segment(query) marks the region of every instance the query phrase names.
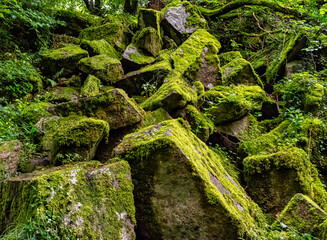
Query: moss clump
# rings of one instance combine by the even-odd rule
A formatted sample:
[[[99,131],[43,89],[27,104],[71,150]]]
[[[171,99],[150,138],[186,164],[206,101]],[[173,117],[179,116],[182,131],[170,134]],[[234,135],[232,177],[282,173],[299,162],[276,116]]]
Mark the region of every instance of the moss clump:
[[[117,80],[121,78],[124,74],[121,63],[119,60],[110,57],[105,54],[101,54],[103,55],[99,55],[88,58],[83,59],[78,62],[78,66],[80,70],[88,74],[91,74],[95,76],[101,80],[103,84],[109,85],[116,82]]]
[[[108,43],[112,44],[117,51],[122,52],[124,51],[127,45],[127,38],[125,34],[126,30],[122,23],[118,21],[113,22],[104,24],[100,26],[87,28],[82,31],[81,32],[79,36],[80,39],[91,40],[99,40],[103,39],[107,41]]]
[[[319,225],[323,223],[326,218],[327,220],[327,213],[321,209],[318,205],[307,196],[299,193],[293,197],[285,208],[278,217],[277,221],[282,223],[293,229],[294,229],[302,233],[306,233],[311,234],[318,237],[320,233]],[[275,221],[274,226],[279,225]]]
[[[178,108],[184,107],[188,103],[195,104],[197,100],[196,92],[191,89],[188,84],[184,79],[174,75],[170,75],[164,80],[164,84],[158,89],[158,91],[140,105],[143,109],[152,111],[156,109],[161,107],[165,109],[166,111],[170,112]]]
[[[56,103],[67,102],[78,99],[79,93],[79,92],[78,88],[70,87],[57,87],[46,93],[41,97],[48,101],[52,103]]]
[[[54,34],[53,37],[51,48],[54,49],[62,48],[73,44],[74,45],[79,45],[81,41],[80,40],[79,38],[74,37],[63,34]]]
[[[80,45],[82,49],[88,50],[90,57],[97,55],[105,54],[109,57],[111,58],[120,59],[120,55],[106,40],[102,39],[100,40],[92,40],[94,41],[83,40]]]
[[[219,57],[221,66],[224,66],[232,61],[236,59],[240,59],[243,58],[240,52],[238,51],[230,51],[232,52],[227,52],[219,54]]]
[[[180,119],[162,122],[126,136],[122,142],[114,151],[115,155],[127,160],[131,165],[133,181],[138,182],[135,186],[135,203],[138,210],[136,216],[139,230],[151,238],[155,236],[160,236],[164,239],[180,238],[193,239],[236,239],[240,237],[247,237],[251,238],[256,230],[260,231],[257,227],[262,224],[263,216],[257,205],[248,198],[240,185],[230,177],[221,164],[219,157],[213,152],[188,129],[184,121]],[[252,218],[256,214],[256,219]]]
[[[199,96],[203,94],[204,92],[204,87],[202,83],[203,82],[197,81],[196,80],[193,84],[194,89],[195,87],[196,92],[198,95]]]
[[[101,83],[99,79],[92,75],[89,75],[83,85],[81,89],[80,94],[83,96],[88,96],[86,97],[94,96],[100,93],[100,85]]]
[[[81,98],[78,102],[73,102],[65,103],[55,106],[55,110],[60,116],[78,115],[82,116],[82,115],[106,121],[109,123],[111,129],[117,129],[123,127],[134,125],[142,122],[144,114],[144,110],[137,105],[133,99],[129,98],[123,90],[119,89],[113,89],[98,95],[92,97],[86,98]]]
[[[169,120],[173,119],[172,118],[167,111],[166,111],[162,108],[160,108],[152,112],[148,112],[144,117],[144,126],[146,127],[152,125],[157,124],[163,121]]]
[[[302,193],[307,195],[325,209],[327,207],[326,202],[326,193],[318,177],[317,172],[307,158],[306,154],[302,149],[296,148],[288,148],[272,154],[255,155],[248,157],[243,160],[245,177],[248,186],[248,190],[252,198],[267,212],[277,213],[283,209],[291,198],[297,193]]]
[[[45,102],[31,102],[27,107],[23,109],[23,115],[25,119],[27,119],[33,124],[37,123],[42,117],[50,117],[51,115],[47,110],[52,104]]]
[[[235,84],[254,85],[258,85],[263,88],[263,84],[258,76],[255,72],[251,63],[242,58],[235,58],[235,59],[228,63],[222,67],[223,79],[223,84],[226,85]]]
[[[132,42],[135,46],[144,50],[148,53],[154,57],[158,56],[163,44],[162,40],[158,31],[152,27],[148,27],[141,30],[141,31],[134,35]]]
[[[51,76],[55,75],[57,72],[61,71],[63,72],[59,75],[62,76],[67,76],[73,74],[77,69],[76,63],[83,58],[88,57],[88,53],[87,51],[80,48],[79,46],[75,45],[71,45],[65,47],[53,50],[49,50],[42,54],[42,59],[43,71],[46,75]]]
[[[53,168],[42,171],[38,171],[7,180],[0,185],[0,234],[10,234],[18,230],[22,240],[28,236],[37,239],[45,238],[54,239],[63,239],[67,237],[71,239],[121,239],[125,237],[129,239],[135,239],[134,227],[135,223],[135,210],[133,196],[133,185],[130,176],[130,167],[126,161],[119,161],[112,164],[102,164],[98,162],[80,163],[73,165]]]
[[[258,86],[250,86],[241,85],[237,86],[233,86],[229,87],[223,86],[217,86],[206,92],[198,98],[201,106],[204,111],[215,124],[218,125],[226,123],[237,120],[244,116],[251,111],[260,109],[263,101],[268,101],[264,91]]]
[[[53,165],[61,165],[66,156],[75,154],[74,161],[88,161],[92,159],[96,152],[98,145],[103,138],[108,138],[109,134],[109,124],[102,120],[83,117],[71,116],[64,118],[54,118],[44,119],[38,123],[38,128],[46,133],[45,134],[42,139],[41,144],[44,150],[50,152]]]

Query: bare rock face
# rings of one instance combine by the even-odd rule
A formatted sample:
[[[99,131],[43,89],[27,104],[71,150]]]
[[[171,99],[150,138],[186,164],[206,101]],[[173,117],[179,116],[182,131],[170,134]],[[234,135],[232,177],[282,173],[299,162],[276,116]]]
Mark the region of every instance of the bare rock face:
[[[0,233],[2,237],[10,227],[13,232],[18,230],[22,234],[33,236],[37,239],[43,239],[45,232],[50,239],[60,239],[64,236],[68,238],[91,239],[122,239],[131,240],[135,239],[134,227],[135,223],[135,210],[133,196],[133,187],[131,177],[130,168],[127,162],[121,161],[110,164],[101,164],[95,161],[88,163],[80,163],[73,165],[57,167],[22,175],[3,181],[0,185],[0,202],[1,206],[0,217]],[[31,227],[35,231],[30,231]]]
[[[240,237],[251,237],[255,228],[259,225],[263,215],[257,205],[249,199],[242,188],[222,167],[220,158],[216,155],[188,129],[184,121],[180,119],[167,121],[142,129],[135,133],[127,135],[122,142],[114,151],[115,156],[128,161],[131,165],[132,177],[135,187],[135,199],[137,227],[137,236],[141,239],[236,239]],[[256,219],[252,218],[256,214]]]

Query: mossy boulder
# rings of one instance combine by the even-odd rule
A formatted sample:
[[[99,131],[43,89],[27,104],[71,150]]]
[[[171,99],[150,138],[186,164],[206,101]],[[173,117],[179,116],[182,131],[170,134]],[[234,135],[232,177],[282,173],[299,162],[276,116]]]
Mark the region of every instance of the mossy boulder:
[[[173,119],[172,118],[169,113],[162,108],[160,108],[152,112],[147,112],[145,116],[144,117],[144,126],[146,127],[152,125],[157,124],[163,121],[169,120]]]
[[[157,57],[163,45],[163,42],[161,38],[160,34],[156,29],[151,27],[148,27],[143,29],[136,34],[134,36],[132,41],[135,46],[143,50],[144,50],[150,55],[154,57]]]
[[[134,100],[128,97],[124,91],[120,89],[113,89],[98,95],[92,97],[86,98],[82,98],[78,101],[74,102],[70,102],[57,105],[54,107],[54,111],[58,114],[62,116],[77,115],[90,117],[103,120],[109,123],[111,129],[117,129],[122,127],[131,126],[142,122],[144,114],[144,110],[136,104]]]
[[[139,9],[138,21],[138,25],[140,29],[143,29],[147,27],[151,27],[153,28],[159,33],[161,32],[161,28],[160,24],[163,18],[163,13],[159,11],[152,9],[146,9],[143,8]]]
[[[19,162],[19,156],[23,146],[21,142],[17,140],[11,140],[13,141],[9,141],[3,142],[0,146],[0,183],[4,178],[8,178],[9,177],[14,176],[17,171],[18,166]]]
[[[235,58],[235,59],[223,66],[222,65],[223,80],[223,84],[225,85],[229,85],[233,84],[235,85],[239,84],[250,85],[258,85],[263,88],[263,84],[258,76],[254,70],[253,67],[250,62],[242,58]]]
[[[87,28],[82,31],[81,32],[79,36],[80,39],[91,40],[99,40],[103,39],[105,40],[114,47],[117,51],[122,52],[124,51],[127,45],[128,40],[126,34],[126,30],[122,23],[118,21],[107,23],[106,24],[95,27],[93,27]]]
[[[216,126],[215,130],[233,137],[240,139],[241,135],[247,132],[252,122],[256,121],[254,117],[250,114],[247,115],[238,120],[230,122],[217,126]]]
[[[70,76],[78,71],[77,64],[82,58],[88,57],[88,52],[82,49],[76,45],[70,45],[65,47],[53,50],[49,50],[42,54],[42,70],[44,74],[51,77],[60,71],[61,72],[60,76]]]
[[[145,95],[153,93],[151,91],[147,92],[148,89],[144,89],[147,87],[153,87],[155,92],[162,84],[165,78],[172,70],[169,61],[162,61],[145,67],[141,69],[136,71],[130,72],[116,82],[114,85],[124,90],[129,96],[136,95],[141,95],[143,91]]]
[[[80,40],[79,38],[74,37],[64,34],[53,34],[52,40],[51,49],[56,49],[65,47],[71,45],[79,45],[81,41]]]
[[[144,51],[132,43],[133,44],[128,45],[128,46],[123,54],[123,57],[121,61],[123,66],[124,72],[127,73],[133,71],[135,71],[141,68],[154,62],[155,58],[152,56],[150,56]]]
[[[80,94],[83,96],[88,96],[86,97],[94,96],[100,93],[100,88],[101,80],[96,77],[92,75],[89,75],[85,81],[81,89]]]
[[[41,145],[44,151],[46,151],[50,153],[52,164],[57,165],[64,164],[67,158],[71,158],[72,161],[89,161],[94,157],[98,146],[100,142],[103,138],[108,138],[109,134],[109,124],[105,121],[97,119],[74,116],[71,116],[62,118],[58,117],[42,118],[36,125],[38,130],[45,133],[41,141]]]
[[[108,85],[112,85],[110,84],[114,83],[124,75],[122,65],[120,61],[114,58],[112,58],[105,54],[100,54],[102,55],[97,55],[92,57],[81,59],[78,63],[78,65],[79,69],[85,73],[94,75],[95,76],[101,80],[103,84]]]
[[[323,210],[313,201],[307,196],[302,194],[298,193],[291,199],[285,208],[278,217],[276,223],[275,221],[274,226],[279,226],[279,223],[283,223],[290,228],[298,231],[302,233],[312,234],[314,236],[319,237],[320,233],[319,225],[321,225],[327,218],[327,213]]]
[[[326,197],[327,195],[321,182],[319,179],[317,170],[316,170],[308,159],[306,153],[301,149],[294,147],[292,148],[284,149],[275,153],[270,154],[254,155],[248,157],[243,160],[245,180],[247,184],[247,191],[251,197],[265,212],[269,212],[275,214],[281,212],[287,204],[296,193],[302,193],[308,196],[315,201],[326,210]]]
[[[223,86],[217,86],[206,92],[199,97],[199,101],[203,111],[204,111],[214,123],[215,125],[219,125],[224,124],[241,119],[251,111],[260,109],[262,102],[266,101],[267,99],[266,95],[263,89],[258,86],[250,86],[241,85],[237,86],[233,86],[229,87]]]
[[[62,21],[66,22],[65,26],[58,25],[56,29],[55,30],[56,33],[65,34],[76,37],[78,37],[79,33],[85,28],[94,27],[102,24],[103,18],[101,17],[90,14],[80,12],[80,11],[61,10],[57,10],[55,14],[55,18]]]
[[[55,87],[44,94],[42,97],[51,103],[59,103],[72,101],[76,101],[79,97],[80,93],[78,88],[70,87]]]
[[[171,38],[179,45],[184,41],[185,41],[188,36],[193,33],[199,28],[207,28],[207,23],[206,21],[198,10],[196,6],[191,4],[187,1],[175,1],[172,3],[167,5],[162,11],[164,15],[161,25],[163,27],[165,34]]]
[[[220,64],[221,66],[225,66],[226,65],[232,61],[234,60],[241,59],[243,58],[240,52],[238,51],[229,51],[231,52],[227,52],[219,54]]]
[[[156,109],[161,107],[165,109],[169,113],[177,109],[182,108],[189,103],[194,105],[197,100],[197,95],[195,91],[190,87],[187,81],[182,78],[173,74],[166,77],[161,87],[150,97],[141,104],[141,107],[148,111],[152,111]]]
[[[87,50],[89,54],[90,57],[92,57],[96,55],[106,54],[107,56],[111,58],[120,59],[120,55],[114,48],[114,47],[109,44],[106,40],[102,39],[100,40],[92,40],[94,41],[83,40],[80,45],[81,48]]]
[[[221,164],[220,158],[190,131],[182,119],[163,122],[150,126],[135,133],[125,136],[122,142],[114,151],[114,155],[128,161],[131,165],[133,182],[135,187],[134,193],[136,210],[137,229],[138,236],[143,239],[156,239],[159,235],[159,239],[237,239],[241,237],[253,237],[256,230],[260,233],[258,227],[262,222],[263,216],[259,207],[247,197],[245,192],[242,188],[226,171]]]
[[[51,239],[122,239],[131,240],[135,239],[134,227],[135,223],[135,210],[133,196],[133,189],[129,164],[124,161],[110,164],[102,164],[98,162],[80,163],[68,166],[56,167],[41,171],[37,171],[6,180],[0,184],[0,234],[9,236],[18,231],[24,240],[27,236],[42,240],[45,236]]]
[[[30,123],[34,124],[39,121],[42,117],[49,117],[52,115],[46,110],[53,105],[52,104],[48,102],[31,102],[27,107],[23,109],[23,116],[24,118],[29,120]]]

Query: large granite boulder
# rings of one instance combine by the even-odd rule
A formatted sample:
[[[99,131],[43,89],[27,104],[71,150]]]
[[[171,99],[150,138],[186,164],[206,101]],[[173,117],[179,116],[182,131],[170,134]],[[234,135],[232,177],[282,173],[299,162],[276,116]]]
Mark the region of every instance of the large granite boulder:
[[[260,208],[251,200],[247,196],[242,188],[226,171],[221,164],[221,159],[190,131],[182,119],[166,121],[150,126],[135,133],[127,135],[119,146],[114,149],[115,156],[127,160],[131,165],[133,182],[135,187],[134,193],[136,210],[137,234],[142,239],[236,239],[240,237],[249,238],[253,237],[263,218]]]
[[[23,174],[17,177],[6,180],[0,184],[0,236],[17,236],[17,230],[21,239],[92,239],[122,239],[131,240],[135,239],[134,227],[135,223],[135,210],[133,198],[133,188],[129,164],[123,160],[112,164],[102,164],[98,162],[80,163],[73,165],[52,168],[27,174]]]

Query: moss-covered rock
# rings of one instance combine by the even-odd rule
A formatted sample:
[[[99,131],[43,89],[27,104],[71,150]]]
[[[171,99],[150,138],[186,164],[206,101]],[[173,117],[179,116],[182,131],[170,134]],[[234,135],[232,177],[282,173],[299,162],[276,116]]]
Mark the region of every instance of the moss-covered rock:
[[[53,168],[22,175],[2,182],[0,186],[0,235],[7,233],[9,237],[11,232],[19,231],[21,238],[26,239],[31,236],[38,240],[46,237],[50,239],[122,239],[131,240],[135,239],[134,227],[136,223],[132,181],[130,177],[130,168],[127,162],[120,161],[116,163],[102,165],[98,162],[80,163],[73,165]]]
[[[184,121],[180,119],[162,122],[126,136],[122,142],[114,151],[115,155],[127,160],[131,164],[132,176],[135,188],[135,205],[138,210],[136,214],[139,236],[143,239],[153,239],[159,237],[163,239],[236,239],[240,237],[251,238],[256,230],[260,233],[257,228],[262,222],[263,216],[259,207],[247,197],[243,189],[225,170],[221,164],[219,157],[213,152],[188,129]]]
[[[114,47],[117,51],[122,52],[124,51],[127,45],[127,38],[125,34],[126,30],[122,23],[118,21],[114,21],[116,22],[108,23],[95,27],[93,27],[87,28],[80,32],[79,38],[87,40],[99,40],[103,39],[105,40]]]
[[[156,29],[151,27],[148,27],[143,29],[136,34],[134,36],[132,41],[135,46],[144,50],[149,54],[153,56],[153,57],[157,57],[158,56],[163,44],[163,42],[160,36],[160,34]]]
[[[240,52],[238,51],[230,51],[232,52],[227,52],[219,54],[220,64],[221,66],[225,66],[227,64],[236,59],[240,59],[243,58]]]
[[[94,96],[100,93],[100,87],[101,81],[96,77],[92,75],[89,75],[83,85],[81,89],[80,94],[83,96],[88,96],[86,97]]]
[[[169,61],[162,61],[145,67],[141,69],[136,71],[130,72],[116,82],[114,85],[124,90],[129,96],[136,95],[140,95],[143,91],[145,96],[147,94],[146,89],[143,89],[148,85],[154,88],[153,90],[156,91],[162,84],[165,78],[172,70]]]
[[[251,122],[256,121],[254,117],[250,114],[247,115],[238,120],[230,122],[218,126],[217,125],[215,129],[220,132],[236,138],[239,139],[240,139],[241,135],[245,133],[248,130],[251,123]]]
[[[23,109],[23,116],[24,118],[29,120],[30,123],[34,124],[39,121],[42,117],[48,117],[52,115],[47,111],[48,108],[52,106],[52,104],[47,102],[31,102],[27,107]]]
[[[125,74],[126,73],[133,71],[135,71],[141,68],[154,62],[155,58],[151,56],[147,55],[147,53],[133,44],[128,45],[128,46],[123,54],[122,63]]]
[[[145,116],[144,117],[144,126],[146,127],[152,125],[157,124],[163,121],[169,120],[173,119],[172,118],[169,113],[162,108],[160,108],[152,112],[147,112]]]
[[[153,9],[141,9],[143,8],[139,9],[138,21],[138,25],[140,29],[143,29],[147,27],[151,27],[154,28],[161,36],[161,29],[160,24],[163,18],[163,13],[159,11],[157,11]]]
[[[52,103],[59,103],[72,101],[76,101],[79,97],[80,93],[78,88],[70,87],[55,87],[55,88],[50,90],[43,95],[42,98]]]
[[[235,59],[231,61],[222,67],[223,79],[223,84],[226,85],[235,84],[235,85],[239,84],[250,85],[258,85],[263,88],[263,84],[258,76],[255,72],[250,62],[249,62],[242,58],[235,58]]]
[[[89,56],[92,57],[96,55],[106,54],[107,56],[111,58],[120,59],[120,55],[106,40],[102,39],[100,40],[92,40],[94,41],[83,40],[80,45],[82,49],[84,49],[88,51],[89,52]]]
[[[124,75],[122,65],[120,61],[114,58],[112,58],[105,54],[101,54],[103,55],[97,55],[92,57],[81,59],[78,63],[78,65],[79,69],[85,73],[94,75],[95,76],[101,80],[103,84],[108,85],[112,85],[110,84],[114,83]]]
[[[68,76],[74,74],[78,70],[77,63],[83,58],[88,57],[88,52],[82,49],[76,45],[70,45],[65,47],[53,50],[49,50],[42,54],[42,70],[44,74],[51,77],[60,71],[61,72],[60,76]]]
[[[270,154],[254,155],[243,159],[245,179],[248,187],[247,190],[254,201],[266,212],[275,213],[273,214],[279,213],[296,193],[302,193],[308,196],[315,201],[326,210],[327,205],[326,198],[327,195],[321,182],[319,179],[317,171],[308,159],[306,153],[301,149],[295,147],[293,148],[284,149],[278,152]]]
[[[64,164],[67,158],[72,161],[90,161],[95,155],[98,145],[103,138],[108,138],[109,134],[109,124],[105,121],[97,119],[74,116],[62,118],[57,117],[43,118],[36,125],[38,130],[45,133],[42,138],[41,143],[43,150],[49,152],[51,156],[51,160],[54,165]]]
[[[0,183],[5,178],[7,178],[11,176],[14,176],[17,171],[19,160],[19,156],[20,152],[22,149],[22,144],[20,141],[16,140],[11,140],[13,141],[3,142],[0,146]]]
[[[52,41],[52,43],[51,48],[54,49],[62,48],[71,45],[79,45],[81,41],[80,40],[79,38],[78,38],[63,34],[53,34]]]
[[[85,13],[83,13],[79,11],[61,10],[57,10],[55,14],[56,19],[63,21],[66,23],[63,27],[59,25],[55,31],[58,33],[65,34],[76,37],[78,37],[79,33],[85,28],[93,27],[97,26],[101,24],[103,20],[101,17]]]
[[[302,233],[312,234],[317,237],[320,235],[319,225],[323,223],[327,218],[327,213],[321,209],[318,205],[307,196],[299,193],[292,198],[285,208],[278,217],[276,223],[275,221],[274,226],[278,226],[280,222],[289,227]]]
[[[199,97],[199,101],[202,108],[212,121],[217,125],[225,124],[229,122],[239,120],[251,111],[256,110],[261,108],[262,102],[268,100],[264,91],[258,86],[250,86],[241,85],[237,86],[233,86],[229,87],[223,86],[217,86],[206,92]]]
[[[144,110],[137,105],[133,99],[129,98],[123,90],[119,89],[113,89],[98,95],[92,97],[86,98],[82,98],[78,101],[74,102],[70,102],[56,105],[54,111],[63,116],[69,116],[70,114],[90,117],[107,121],[109,124],[111,129],[115,129],[119,128],[133,125],[142,122],[144,114]]]
[[[184,41],[185,41],[188,36],[193,33],[199,28],[207,28],[207,23],[198,10],[196,6],[191,4],[187,1],[175,1],[172,3],[167,5],[162,11],[165,14],[161,23],[165,33],[167,35],[171,38],[179,45]]]
[[[183,108],[185,106],[189,103],[194,105],[197,100],[197,94],[189,85],[184,79],[173,74],[167,77],[164,81],[164,84],[154,94],[141,104],[141,107],[147,110],[152,111],[156,109],[161,107],[165,109],[166,111],[171,112],[179,108]]]

